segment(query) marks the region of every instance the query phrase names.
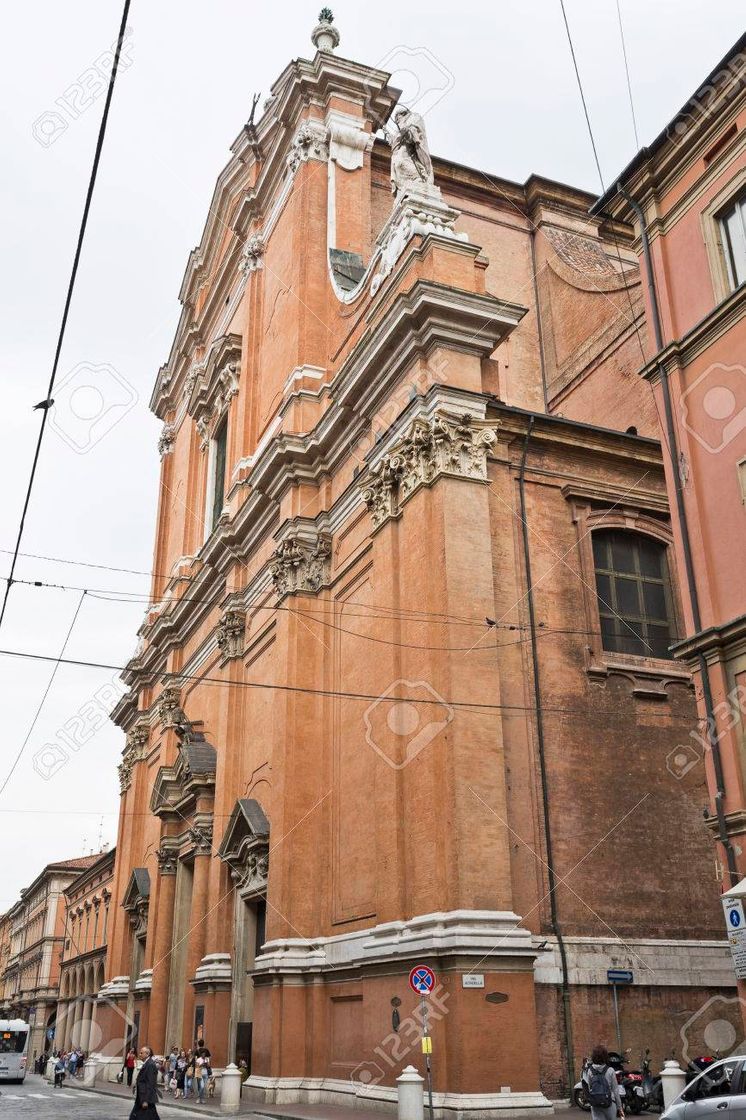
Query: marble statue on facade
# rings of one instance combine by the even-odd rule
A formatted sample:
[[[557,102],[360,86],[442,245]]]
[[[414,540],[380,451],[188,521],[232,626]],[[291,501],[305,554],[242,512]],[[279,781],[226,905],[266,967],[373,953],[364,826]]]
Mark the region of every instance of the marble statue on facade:
[[[403,107],[398,109],[394,116],[398,131],[390,140],[392,148],[391,169],[392,193],[396,196],[401,194],[413,186],[422,187],[434,186],[434,176],[424,123],[422,116]]]

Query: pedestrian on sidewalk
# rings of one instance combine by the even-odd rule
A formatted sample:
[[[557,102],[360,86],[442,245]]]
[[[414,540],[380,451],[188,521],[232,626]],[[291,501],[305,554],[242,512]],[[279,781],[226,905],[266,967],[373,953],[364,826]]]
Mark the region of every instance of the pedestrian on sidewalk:
[[[207,1077],[212,1076],[211,1059],[211,1053],[203,1039],[198,1042],[196,1049],[196,1054],[198,1058],[202,1058],[207,1068]]]
[[[187,1063],[187,1059],[185,1051],[182,1048],[179,1052],[176,1064],[176,1082],[175,1099],[184,1098],[185,1094],[185,1082]]]
[[[126,1073],[127,1084],[128,1088],[132,1086],[134,1073],[136,1064],[136,1050],[131,1046],[126,1055],[124,1065]]]
[[[178,1050],[176,1046],[172,1046],[171,1050],[165,1063],[165,1068],[167,1087],[169,1093],[175,1090],[176,1086],[176,1069],[178,1057]]]
[[[66,1075],[64,1055],[61,1053],[57,1059],[54,1068],[54,1089],[61,1087]]]
[[[195,1055],[194,1076],[194,1083],[197,1094],[197,1102],[201,1104],[204,1103],[206,1086],[207,1086],[208,1068],[205,1058]]]
[[[188,1097],[194,1086],[195,1065],[196,1059],[194,1052],[191,1049],[187,1051],[186,1059],[185,1078],[185,1085],[184,1098]]]
[[[157,1081],[158,1077],[158,1067],[153,1058],[153,1053],[151,1048],[144,1046],[140,1050],[140,1057],[143,1063],[138,1073],[135,1085],[135,1101],[130,1116],[130,1120],[159,1120],[157,1109],[158,1097]]]
[[[609,1064],[609,1057],[607,1047],[598,1044],[593,1050],[590,1063],[582,1074],[585,1085],[587,1098],[591,1107],[591,1120],[624,1120],[623,1106],[615,1071]]]

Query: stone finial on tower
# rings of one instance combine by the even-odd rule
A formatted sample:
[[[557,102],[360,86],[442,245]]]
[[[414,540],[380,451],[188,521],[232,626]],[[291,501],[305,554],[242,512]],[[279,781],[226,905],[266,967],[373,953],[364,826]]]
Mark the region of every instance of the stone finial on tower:
[[[311,35],[313,45],[320,51],[333,51],[338,45],[340,41],[340,35],[337,28],[333,26],[334,17],[330,8],[324,6],[319,13],[319,21]]]

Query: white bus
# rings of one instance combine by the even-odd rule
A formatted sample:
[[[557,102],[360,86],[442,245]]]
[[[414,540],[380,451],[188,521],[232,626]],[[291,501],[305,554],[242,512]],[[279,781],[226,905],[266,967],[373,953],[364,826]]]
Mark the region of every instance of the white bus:
[[[0,1019],[0,1081],[21,1083],[25,1079],[27,1063],[27,1053],[29,1037],[29,1023],[19,1019]]]

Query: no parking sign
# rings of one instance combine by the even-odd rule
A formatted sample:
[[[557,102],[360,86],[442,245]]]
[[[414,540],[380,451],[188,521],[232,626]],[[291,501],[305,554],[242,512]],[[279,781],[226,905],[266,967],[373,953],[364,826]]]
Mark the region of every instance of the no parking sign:
[[[432,992],[435,986],[435,975],[433,971],[429,966],[423,965],[417,965],[409,972],[409,984],[413,991],[421,995],[427,995]]]

